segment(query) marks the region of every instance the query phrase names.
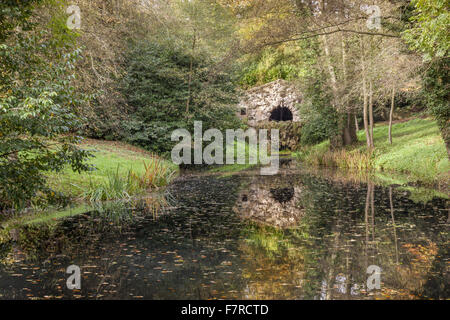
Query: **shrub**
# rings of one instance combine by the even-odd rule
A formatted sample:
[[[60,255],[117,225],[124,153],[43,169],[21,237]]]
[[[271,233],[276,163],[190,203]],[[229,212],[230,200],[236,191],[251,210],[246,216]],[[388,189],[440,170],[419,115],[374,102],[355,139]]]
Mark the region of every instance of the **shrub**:
[[[89,101],[87,97],[76,92],[72,84],[75,77],[74,66],[81,54],[80,50],[63,44],[48,31],[34,29],[31,23],[21,23],[27,27],[20,30],[5,32],[2,18],[0,28],[0,208],[21,208],[30,205],[30,200],[39,194],[42,200],[53,191],[46,185],[45,172],[59,172],[68,164],[76,171],[89,170],[84,161],[90,154],[78,148],[77,144],[80,140],[77,134],[83,121],[78,115],[78,106]],[[9,0],[9,4],[0,4],[0,18],[7,12],[15,12],[16,16],[27,22],[32,12],[28,5],[21,9],[20,5]],[[28,1],[34,4],[40,1]]]
[[[183,128],[193,132],[193,126],[194,120],[203,121],[203,128],[231,129],[239,126],[239,122],[231,105],[237,102],[237,96],[234,83],[230,74],[226,72],[218,72],[213,75],[210,70],[213,62],[205,53],[194,57],[186,53],[182,49],[145,41],[137,44],[128,56],[128,69],[123,85],[123,90],[129,104],[133,109],[130,120],[125,123],[125,140],[160,154],[169,152],[175,144],[171,139],[171,132],[176,129]],[[190,97],[189,110],[187,112],[187,101]],[[190,82],[191,72],[191,61],[193,74]]]
[[[91,179],[89,187],[83,194],[83,198],[92,202],[106,201],[111,200],[130,199],[132,196],[142,194],[147,191],[168,185],[176,173],[164,160],[155,157],[153,160],[148,163],[144,162],[145,172],[141,175],[137,174],[131,170],[128,170],[125,176],[119,172],[119,167],[114,171],[108,172],[106,180],[98,184],[94,184]]]

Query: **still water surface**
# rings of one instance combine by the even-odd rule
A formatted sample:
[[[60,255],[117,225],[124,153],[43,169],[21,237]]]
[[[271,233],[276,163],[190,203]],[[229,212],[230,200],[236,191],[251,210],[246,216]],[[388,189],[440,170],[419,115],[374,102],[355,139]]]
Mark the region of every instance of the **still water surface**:
[[[449,286],[448,201],[439,197],[422,203],[411,200],[411,192],[400,187],[380,187],[370,182],[337,178],[329,173],[309,171],[289,163],[275,176],[260,176],[258,170],[244,172],[225,177],[216,174],[192,173],[182,175],[167,190],[168,208],[156,215],[144,210],[144,206],[132,207],[128,204],[118,203],[107,208],[46,223],[30,224],[19,229],[15,241],[0,245],[0,299],[430,299],[450,299]],[[81,270],[81,290],[68,290],[66,268],[70,265],[78,265]],[[372,264],[381,268],[380,289],[367,290],[367,268]]]

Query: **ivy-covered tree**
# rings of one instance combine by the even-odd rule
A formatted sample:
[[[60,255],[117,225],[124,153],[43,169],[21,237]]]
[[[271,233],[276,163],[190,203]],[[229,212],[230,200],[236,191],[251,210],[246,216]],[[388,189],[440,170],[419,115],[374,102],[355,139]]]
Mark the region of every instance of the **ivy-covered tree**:
[[[60,171],[67,165],[71,165],[74,170],[79,171],[89,169],[83,162],[89,154],[76,146],[80,139],[76,134],[81,122],[77,112],[77,105],[85,101],[84,97],[77,94],[71,83],[75,76],[73,71],[75,63],[80,55],[80,50],[66,46],[52,36],[51,30],[44,30],[29,23],[32,10],[39,1],[5,1],[0,5],[0,17],[6,16],[9,12],[13,12],[16,18],[0,24],[0,208],[20,208],[28,205],[30,200],[40,194],[45,201],[55,199],[55,193],[46,186],[46,173],[52,171]],[[17,26],[28,26],[19,30]]]

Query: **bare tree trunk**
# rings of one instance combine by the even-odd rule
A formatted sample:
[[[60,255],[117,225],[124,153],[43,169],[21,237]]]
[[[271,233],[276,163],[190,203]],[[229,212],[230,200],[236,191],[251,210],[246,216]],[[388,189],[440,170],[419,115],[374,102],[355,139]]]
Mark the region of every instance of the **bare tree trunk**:
[[[323,41],[324,49],[326,57],[327,65],[328,70],[329,72],[333,94],[334,101],[333,102],[336,108],[337,108],[336,97],[337,99],[337,80],[335,72],[333,67],[331,63],[329,46],[328,43],[327,38],[328,37],[324,36],[322,37]]]
[[[370,148],[371,148],[371,138],[369,129],[368,114],[368,100],[367,87],[365,78],[363,78],[363,94],[364,98],[363,113],[364,127],[367,143],[367,147]]]
[[[389,130],[388,134],[389,138],[389,143],[392,144],[392,126],[393,116],[395,97],[395,86],[394,84],[392,88],[391,105],[389,117]]]
[[[369,118],[370,136],[370,147],[372,148],[374,147],[373,134],[374,123],[373,114],[373,90],[372,81],[370,81],[369,84]]]
[[[361,58],[362,68],[362,77],[363,85],[362,83],[363,97],[363,117],[364,127],[366,138],[367,147],[371,149],[371,143],[369,130],[368,119],[367,113],[368,113],[367,85],[366,72],[365,62],[364,60],[365,54],[363,38],[360,39],[361,50],[362,60]]]
[[[353,121],[353,113],[349,105],[347,100],[346,102],[347,116],[346,126],[344,127],[343,138],[344,145],[349,145],[358,141],[356,127]],[[341,35],[342,65],[343,77],[344,88],[347,89],[347,58],[345,46],[345,36],[343,32]]]
[[[360,130],[359,127],[357,116],[355,113],[354,117],[356,132],[358,132]]]

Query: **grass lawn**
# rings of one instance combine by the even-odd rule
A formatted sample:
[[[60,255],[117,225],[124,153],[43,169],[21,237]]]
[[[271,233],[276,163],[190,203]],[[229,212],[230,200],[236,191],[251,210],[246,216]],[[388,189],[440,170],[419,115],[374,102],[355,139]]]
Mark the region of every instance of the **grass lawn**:
[[[57,174],[51,173],[48,178],[49,184],[55,191],[59,191],[74,198],[79,198],[91,185],[99,185],[108,181],[108,175],[110,175],[118,170],[120,176],[126,178],[130,169],[137,175],[140,176],[146,173],[144,162],[148,164],[154,161],[157,156],[152,154],[145,150],[122,142],[114,142],[86,139],[81,146],[85,149],[92,151],[95,156],[87,162],[95,166],[95,170],[90,172],[82,172],[81,174],[74,172],[69,168]],[[169,161],[162,160],[162,164],[167,167],[170,171],[176,172],[179,168]]]
[[[212,166],[213,167],[207,171],[217,173],[224,173],[226,177],[230,174],[242,171],[258,166],[259,162],[258,150],[259,146],[253,147],[246,142],[236,141],[234,143],[234,150],[228,146],[226,146],[225,151],[225,155],[234,151],[234,155],[231,155],[235,162],[234,164],[227,164]],[[245,164],[238,164],[237,161],[238,148],[242,148],[239,150],[245,150]],[[252,164],[250,160],[250,155],[255,159],[256,163]]]
[[[374,127],[374,140],[375,150],[369,160],[369,167],[380,172],[395,172],[407,175],[409,181],[415,182],[419,181],[426,184],[448,183],[449,177],[450,166],[444,142],[435,121],[428,119],[416,119],[405,122],[394,124],[392,129],[393,141],[392,146],[388,141],[388,126],[384,124]],[[316,163],[322,161],[316,161],[329,155],[329,141],[325,141],[317,145],[306,148],[298,155],[307,162]],[[358,134],[359,145],[350,147],[343,153],[338,156],[342,158],[334,162],[339,167],[343,167],[353,155],[360,155],[367,154],[366,140],[364,131],[360,130]]]

